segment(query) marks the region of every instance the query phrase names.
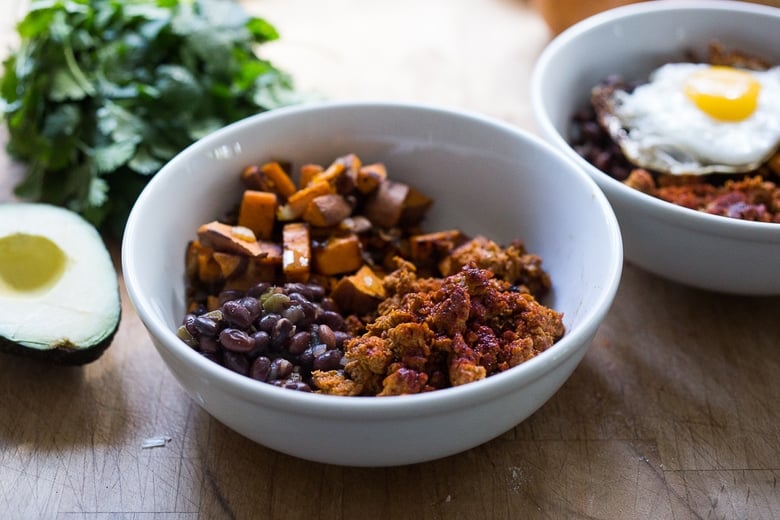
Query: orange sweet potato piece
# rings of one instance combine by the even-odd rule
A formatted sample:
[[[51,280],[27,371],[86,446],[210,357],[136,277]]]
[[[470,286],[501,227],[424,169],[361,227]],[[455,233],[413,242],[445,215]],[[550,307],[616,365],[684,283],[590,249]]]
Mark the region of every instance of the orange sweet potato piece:
[[[243,194],[239,210],[238,225],[246,227],[252,230],[258,239],[270,239],[274,228],[277,205],[277,197],[275,193],[265,191],[249,190],[245,190]]]
[[[356,186],[357,190],[364,194],[368,194],[374,190],[387,179],[387,171],[385,165],[381,163],[375,163],[363,166],[358,171]]]
[[[363,264],[362,251],[360,239],[354,233],[343,237],[335,236],[330,237],[322,246],[316,247],[313,250],[314,269],[317,273],[325,275],[335,275],[353,272],[360,268]]]
[[[294,282],[305,282],[309,280],[311,265],[311,245],[308,224],[299,222],[285,224],[283,228],[282,259],[282,264],[283,272],[287,281]]]
[[[276,193],[286,198],[293,194],[296,190],[295,184],[279,163],[274,161],[266,163],[261,166],[253,165],[246,167],[241,174],[241,179],[244,185],[248,189]]]
[[[322,173],[324,169],[321,165],[315,164],[305,164],[301,166],[300,170],[299,187],[302,188],[306,187],[318,174]]]
[[[257,242],[253,232],[248,228],[241,226],[232,226],[216,221],[212,221],[199,227],[197,231],[198,239],[202,245],[209,247],[221,252],[238,254],[248,256],[258,256],[263,254]]]
[[[213,252],[213,259],[219,267],[223,278],[227,278],[239,274],[242,270],[246,268],[247,262],[247,257],[245,256],[227,253],[217,252]]]
[[[404,203],[410,190],[408,185],[398,182],[387,180],[379,185],[378,187],[366,201],[364,207],[364,215],[376,226],[387,229],[394,227],[399,223],[404,207]]]
[[[438,260],[447,255],[460,244],[466,240],[464,235],[460,230],[454,229],[412,236],[409,241],[410,247],[410,257],[414,262],[425,263],[438,262]]]
[[[315,197],[307,206],[302,215],[303,220],[307,221],[314,226],[323,227],[333,226],[339,223],[351,214],[352,208],[350,204],[340,194],[330,193]]]
[[[331,296],[342,312],[348,313],[365,314],[373,311],[381,301],[387,297],[381,278],[368,266],[364,264],[354,275],[342,277],[333,289]]]
[[[288,198],[287,203],[279,206],[276,215],[278,220],[283,221],[291,221],[301,216],[311,201],[316,197],[330,193],[333,191],[328,182],[315,180],[304,188],[297,191]]]
[[[427,212],[433,203],[433,199],[411,186],[405,200],[404,200],[402,212],[400,219],[401,226],[410,226],[418,224],[423,220]]]

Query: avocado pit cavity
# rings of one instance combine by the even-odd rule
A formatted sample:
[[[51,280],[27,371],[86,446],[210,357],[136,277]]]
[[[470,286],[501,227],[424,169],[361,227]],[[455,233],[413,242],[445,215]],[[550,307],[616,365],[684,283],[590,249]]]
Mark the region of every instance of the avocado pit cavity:
[[[55,285],[64,273],[67,262],[67,257],[60,247],[48,238],[43,236],[24,233],[16,233],[0,238],[0,291],[10,291],[20,293],[34,293],[45,290]]]

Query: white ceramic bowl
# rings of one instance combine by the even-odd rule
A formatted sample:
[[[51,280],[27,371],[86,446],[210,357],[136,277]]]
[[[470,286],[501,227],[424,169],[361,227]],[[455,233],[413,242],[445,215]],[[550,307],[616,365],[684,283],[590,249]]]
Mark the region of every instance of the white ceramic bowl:
[[[578,364],[614,297],[622,267],[620,233],[613,212],[598,187],[577,166],[541,140],[501,123],[477,116],[431,107],[375,103],[309,105],[267,112],[226,127],[189,147],[163,168],[142,193],[130,215],[122,246],[123,273],[129,295],[163,360],[191,397],[218,420],[245,436],[278,451],[319,462],[360,466],[384,466],[419,462],[457,453],[494,438],[528,417],[560,387]],[[184,252],[198,225],[219,216],[239,198],[238,173],[247,165],[275,158],[324,163],[351,151],[366,161],[384,161],[391,178],[410,183],[436,198],[426,226],[433,231],[456,226],[471,234],[481,232],[501,242],[522,237],[530,251],[540,254],[553,282],[553,292],[545,303],[565,313],[566,335],[552,348],[520,366],[478,382],[419,395],[387,397],[338,397],[285,390],[241,376],[198,355],[174,334],[184,315]]]
[[[780,65],[780,9],[735,1],[671,1],[661,0],[616,8],[583,20],[556,37],[543,51],[534,69],[531,82],[532,108],[541,135],[575,161],[597,182],[612,204],[621,227],[626,259],[647,270],[677,282],[704,289],[737,294],[780,295],[780,225],[745,221],[706,214],[667,203],[629,188],[588,163],[568,143],[572,114],[587,106],[591,88],[608,75],[619,73],[630,79],[642,79],[657,66],[681,57],[690,48],[702,53],[714,38],[730,49],[737,49],[763,56]]]

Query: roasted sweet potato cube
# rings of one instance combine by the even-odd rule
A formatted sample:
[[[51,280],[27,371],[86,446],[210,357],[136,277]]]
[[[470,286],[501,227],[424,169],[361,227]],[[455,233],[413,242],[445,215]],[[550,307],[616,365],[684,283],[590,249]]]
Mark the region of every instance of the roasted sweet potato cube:
[[[368,266],[364,265],[355,274],[341,278],[332,291],[331,296],[342,312],[362,315],[373,311],[381,301],[385,299],[386,293],[381,278]]]
[[[283,225],[283,232],[282,255],[282,266],[284,275],[288,282],[306,282],[309,278],[311,267],[311,245],[308,225],[306,223],[296,222]]]
[[[400,224],[404,226],[412,226],[420,223],[424,218],[433,203],[433,199],[411,186],[409,191],[405,200],[404,200],[402,212],[400,220]]]
[[[405,201],[410,189],[408,185],[398,182],[387,180],[379,185],[379,186],[366,201],[364,207],[364,215],[376,226],[387,229],[394,227],[399,223],[404,206]]]
[[[351,214],[352,208],[342,195],[332,193],[315,197],[308,205],[302,214],[302,218],[313,226],[324,227],[328,227],[336,225]]]
[[[317,273],[325,275],[335,275],[353,272],[360,268],[363,264],[361,243],[357,235],[351,234],[343,237],[333,236],[327,240],[324,244],[313,249],[314,269]]]
[[[278,207],[277,212],[277,218],[281,221],[291,221],[301,216],[310,202],[316,197],[330,193],[333,191],[329,183],[315,180],[307,186],[297,191],[288,199],[287,203]]]
[[[210,248],[202,248],[197,254],[198,266],[197,277],[200,282],[209,283],[221,282],[224,279],[221,268],[214,258],[214,250]]]
[[[238,220],[238,225],[246,227],[252,230],[257,238],[266,240],[271,238],[274,228],[277,205],[277,195],[271,192],[252,190],[245,190],[240,204]]]
[[[317,164],[303,164],[300,169],[299,188],[303,188],[307,186],[315,177],[324,171],[324,169],[321,165]]]
[[[272,161],[264,164],[262,166],[252,165],[245,168],[242,172],[241,179],[245,187],[251,190],[271,192],[281,195],[285,199],[295,192],[296,188],[294,183],[279,162]]]
[[[232,226],[216,221],[212,221],[199,227],[197,231],[198,239],[202,245],[209,247],[221,252],[239,254],[247,256],[258,256],[262,254],[253,232],[248,228],[241,226]]]
[[[425,263],[437,262],[448,254],[465,240],[463,233],[459,230],[447,230],[412,236],[409,241],[410,245],[410,257],[414,262]]]
[[[241,290],[245,291],[260,282],[268,282],[275,283],[283,281],[281,274],[281,262],[277,263],[270,263],[265,256],[264,258],[248,258],[246,269],[238,276],[233,277],[227,280],[224,288]]]
[[[385,165],[381,163],[373,163],[375,164],[364,165],[359,169],[356,183],[356,187],[358,191],[364,194],[367,194],[373,191],[382,183],[387,179],[387,173]]]
[[[188,242],[185,255],[185,275],[188,280],[193,280],[197,278],[198,270],[198,253],[203,247],[198,240],[193,240]]]
[[[261,252],[255,259],[258,263],[281,266],[283,253],[281,245],[273,241],[268,241],[262,240],[258,242],[258,246]]]
[[[246,267],[247,263],[247,256],[218,252],[214,252],[213,255],[214,260],[218,265],[221,271],[223,278],[228,278],[232,276],[240,274]]]

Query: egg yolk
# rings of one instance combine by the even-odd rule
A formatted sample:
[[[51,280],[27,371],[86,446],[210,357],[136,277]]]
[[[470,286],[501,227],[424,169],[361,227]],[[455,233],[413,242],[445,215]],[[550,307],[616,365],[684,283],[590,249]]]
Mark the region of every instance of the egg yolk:
[[[713,66],[698,71],[689,76],[685,84],[685,93],[696,105],[699,109],[716,119],[727,121],[740,121],[749,117],[756,110],[760,88],[760,83],[749,72],[725,66]]]

